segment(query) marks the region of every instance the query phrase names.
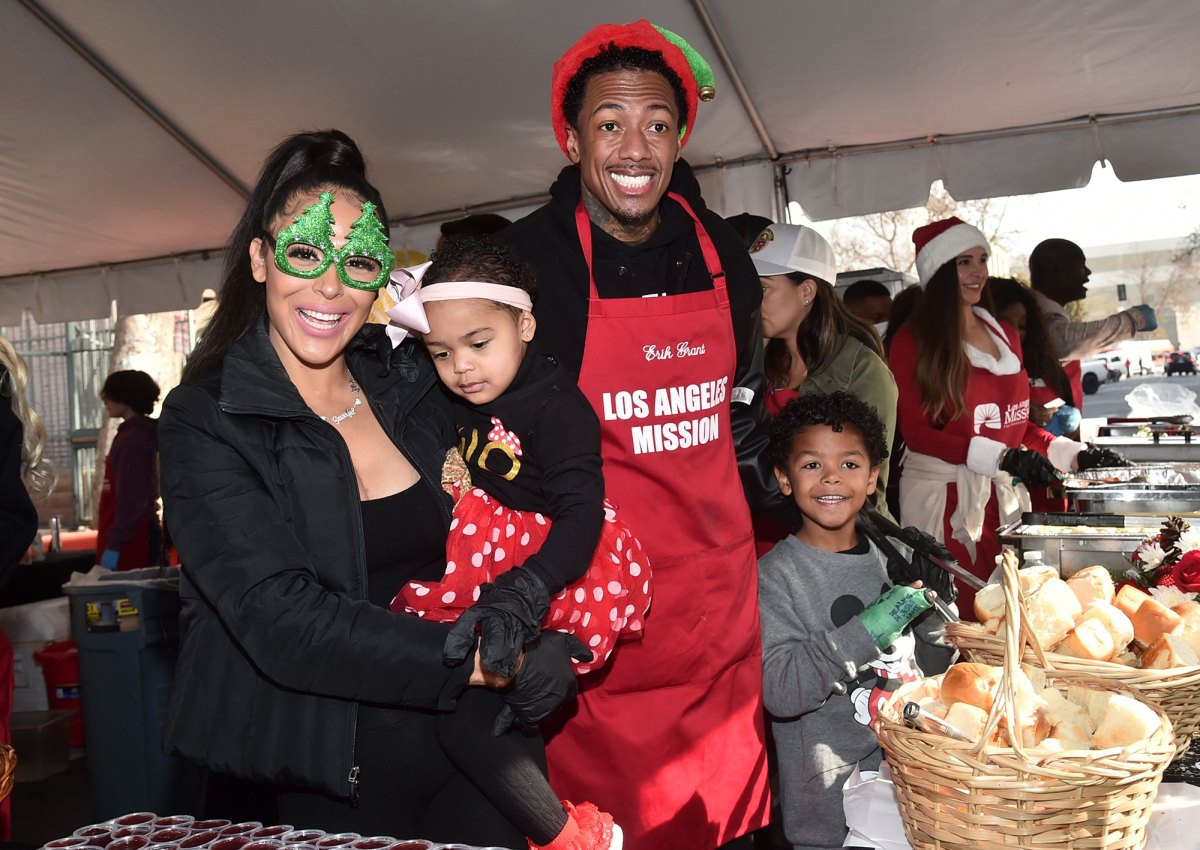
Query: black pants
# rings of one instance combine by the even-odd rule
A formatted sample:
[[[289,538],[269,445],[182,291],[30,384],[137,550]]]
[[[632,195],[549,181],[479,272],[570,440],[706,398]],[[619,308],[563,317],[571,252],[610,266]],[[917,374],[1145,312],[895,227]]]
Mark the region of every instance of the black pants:
[[[492,722],[504,704],[499,694],[484,688],[468,688],[459,701],[456,711],[438,717],[437,728],[440,744],[452,761],[505,816],[536,844],[547,844],[560,833],[566,822],[566,813],[547,782],[544,748],[540,734],[512,730],[498,737],[491,735]]]
[[[272,788],[218,776],[210,777],[204,809],[206,816],[260,820],[265,823],[288,823],[297,828],[319,828],[331,832],[354,831],[364,835],[386,834],[400,838],[424,838],[439,842],[518,848],[525,846],[524,832],[498,810],[451,760],[438,742],[438,714],[362,705],[359,710],[355,760],[360,769],[359,804],[352,808],[348,800],[304,790]],[[539,736],[521,737],[530,764],[538,765],[539,754],[544,761],[544,748]],[[468,694],[483,690],[469,687]]]

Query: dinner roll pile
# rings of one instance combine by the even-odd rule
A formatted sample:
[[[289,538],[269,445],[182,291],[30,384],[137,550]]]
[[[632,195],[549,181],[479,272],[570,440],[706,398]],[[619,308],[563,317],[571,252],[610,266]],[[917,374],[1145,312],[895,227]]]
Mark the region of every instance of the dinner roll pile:
[[[1191,600],[1169,608],[1135,586],[1123,585],[1117,593],[1110,572],[1100,565],[1082,569],[1064,582],[1053,567],[1031,567],[1019,570],[1020,588],[1027,607],[1029,624],[1043,650],[1087,660],[1111,662],[1150,670],[1200,665],[1200,603]],[[1004,596],[1001,584],[990,584],[978,591],[973,602],[976,617],[989,632],[996,633],[1004,619]]]
[[[1043,670],[1023,665],[1016,672],[1014,683],[1016,702],[1015,723],[1002,722],[989,738],[989,746],[1010,747],[1016,734],[1025,749],[1042,753],[1120,748],[1144,741],[1157,731],[1161,722],[1159,713],[1132,696],[1070,684],[1065,694],[1056,687],[1048,687]],[[923,710],[940,718],[976,743],[985,730],[988,715],[996,698],[1002,671],[1000,667],[976,663],[957,663],[944,674],[905,685],[897,692],[898,705],[915,701]]]

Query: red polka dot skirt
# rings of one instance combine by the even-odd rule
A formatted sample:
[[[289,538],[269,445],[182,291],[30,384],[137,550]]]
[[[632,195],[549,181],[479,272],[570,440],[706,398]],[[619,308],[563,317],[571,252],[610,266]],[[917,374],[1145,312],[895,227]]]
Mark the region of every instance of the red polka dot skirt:
[[[511,510],[478,488],[473,488],[456,505],[447,544],[447,565],[444,577],[438,582],[408,582],[391,602],[392,611],[409,613],[440,622],[452,622],[478,599],[481,584],[521,563],[539,550],[546,538],[552,521],[540,513]],[[596,551],[585,575],[553,597],[542,627],[576,635],[594,652],[593,662],[573,662],[577,673],[584,674],[604,666],[618,640],[640,638],[651,599],[651,570],[642,544],[618,517],[613,504],[604,500],[605,519]]]

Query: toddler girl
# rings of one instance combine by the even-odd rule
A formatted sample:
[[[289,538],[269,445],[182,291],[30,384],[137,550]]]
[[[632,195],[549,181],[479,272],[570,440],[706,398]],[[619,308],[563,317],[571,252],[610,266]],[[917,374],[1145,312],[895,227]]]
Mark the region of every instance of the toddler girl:
[[[448,663],[461,663],[475,646],[477,627],[481,662],[488,671],[513,676],[524,645],[546,627],[576,635],[593,653],[592,661],[576,662],[580,674],[602,667],[619,637],[639,637],[650,598],[650,570],[643,548],[604,498],[598,421],[589,403],[551,355],[541,352],[534,339],[536,322],[532,313],[533,273],[504,246],[476,238],[449,242],[428,264],[395,272],[389,293],[398,303],[387,311],[394,325],[420,330],[441,379],[454,396],[462,464],[444,485],[457,502],[447,544],[445,577],[439,582],[410,582],[397,593],[392,609],[442,621],[457,621],[446,646]],[[586,832],[612,830],[611,818],[588,804],[562,810],[543,779],[536,791],[499,780],[494,760],[479,752],[476,728],[463,735],[467,712],[447,716],[444,746],[465,773],[482,785],[494,803],[530,836],[530,847],[619,847],[608,838],[588,840]],[[504,734],[485,748],[503,751]],[[548,796],[555,804],[531,805],[531,800]]]

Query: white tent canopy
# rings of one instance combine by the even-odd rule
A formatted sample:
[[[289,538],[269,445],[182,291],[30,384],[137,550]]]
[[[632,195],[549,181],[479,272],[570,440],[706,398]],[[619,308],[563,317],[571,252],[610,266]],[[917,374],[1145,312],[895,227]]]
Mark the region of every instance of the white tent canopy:
[[[648,18],[683,35],[715,65],[718,98],[701,108],[685,157],[701,171],[706,198],[718,211],[771,213],[790,198],[817,219],[919,206],[937,178],[959,200],[1085,186],[1095,161],[1106,158],[1123,181],[1200,172],[1200,5],[1193,1],[1027,0],[814,3],[795,0],[616,0],[590,4],[545,0],[460,0],[450,3],[385,0],[208,0],[202,4],[152,0],[16,0],[0,11],[0,325],[11,324],[28,308],[40,322],[107,315],[114,297],[126,313],[195,306],[202,288],[217,286],[222,246],[267,150],[289,132],[337,126],[358,140],[393,221],[393,246],[428,250],[436,222],[478,209],[521,210],[536,204],[565,160],[549,132],[548,99],[551,63],[594,23]],[[748,96],[740,100],[732,68]]]

